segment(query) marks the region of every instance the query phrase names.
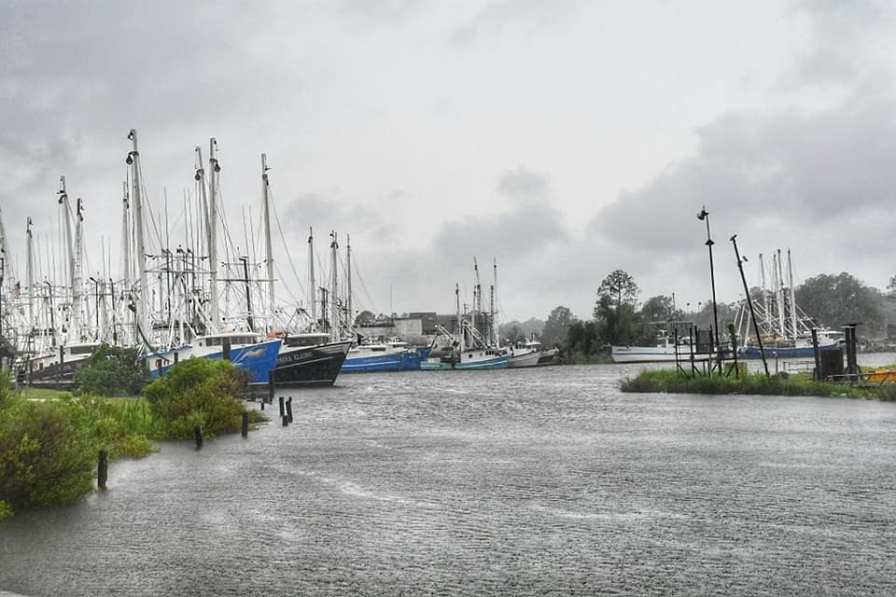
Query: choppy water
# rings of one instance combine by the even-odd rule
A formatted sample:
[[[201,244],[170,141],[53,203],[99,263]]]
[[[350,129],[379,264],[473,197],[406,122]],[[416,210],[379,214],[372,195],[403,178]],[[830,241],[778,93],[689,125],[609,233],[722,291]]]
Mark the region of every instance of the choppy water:
[[[166,444],[149,459],[113,463],[107,493],[93,495],[77,506],[21,514],[0,526],[0,589],[31,595],[158,594],[446,595],[693,594],[895,594],[896,578],[896,405],[840,399],[623,395],[616,389],[620,375],[635,368],[595,366],[488,372],[426,372],[342,377],[336,389],[295,393],[295,425],[285,429],[273,421],[245,440],[232,436],[207,443],[199,453],[187,444]]]

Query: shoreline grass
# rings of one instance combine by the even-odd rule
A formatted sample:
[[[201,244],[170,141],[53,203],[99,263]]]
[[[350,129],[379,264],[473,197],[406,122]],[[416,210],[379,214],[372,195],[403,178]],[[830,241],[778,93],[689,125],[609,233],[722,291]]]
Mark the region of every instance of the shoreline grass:
[[[725,377],[686,376],[673,369],[645,370],[634,377],[628,377],[621,381],[620,390],[627,393],[684,393],[714,395],[768,395],[791,396],[838,397],[858,399],[871,399],[883,401],[896,401],[896,384],[867,385],[818,381],[803,373],[784,376],[780,375],[768,377],[761,373],[752,373],[742,374],[739,379],[733,376]]]

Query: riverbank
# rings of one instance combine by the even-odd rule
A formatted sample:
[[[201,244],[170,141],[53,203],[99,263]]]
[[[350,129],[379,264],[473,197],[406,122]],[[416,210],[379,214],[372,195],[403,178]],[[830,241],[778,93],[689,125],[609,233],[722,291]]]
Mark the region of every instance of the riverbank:
[[[733,375],[726,377],[686,376],[673,369],[644,370],[633,377],[625,377],[620,384],[621,391],[628,393],[666,393],[723,395],[727,394],[795,396],[840,397],[886,401],[896,401],[896,384],[852,384],[845,382],[826,382],[814,380],[808,373],[766,376],[762,373],[746,373],[737,378]]]
[[[156,451],[155,442],[193,438],[195,428],[200,428],[206,440],[222,434],[239,432],[246,409],[242,401],[246,388],[245,376],[228,363],[195,359],[179,364],[169,375],[146,386],[140,397],[116,398],[87,395],[74,396],[68,393],[44,390],[16,392],[11,389],[8,377],[0,377],[0,519],[10,517],[13,512],[35,507],[72,504],[93,491],[99,452],[104,451],[110,460],[143,458]],[[249,423],[254,425],[268,419],[252,410]]]

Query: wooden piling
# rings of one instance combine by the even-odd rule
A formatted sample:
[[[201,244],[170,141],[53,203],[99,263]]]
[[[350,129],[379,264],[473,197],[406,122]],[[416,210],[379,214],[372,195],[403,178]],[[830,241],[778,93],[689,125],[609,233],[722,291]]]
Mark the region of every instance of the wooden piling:
[[[279,403],[279,408],[280,416],[283,417],[286,415],[285,405],[284,403],[284,399],[283,395],[278,397]]]
[[[289,423],[289,419],[287,415],[283,414],[285,415],[282,415],[282,425],[283,427],[287,427]]]
[[[292,397],[289,397],[287,401],[286,402],[286,410],[289,421],[291,424],[293,421],[292,401]]]
[[[194,436],[196,445],[196,449],[201,449],[203,445],[203,434],[202,427],[197,424],[194,428]]]
[[[243,438],[247,438],[249,429],[249,413],[247,412],[242,413],[242,418],[241,433]]]
[[[100,449],[98,456],[97,484],[99,489],[104,490],[107,488],[108,465],[108,451],[105,449]]]

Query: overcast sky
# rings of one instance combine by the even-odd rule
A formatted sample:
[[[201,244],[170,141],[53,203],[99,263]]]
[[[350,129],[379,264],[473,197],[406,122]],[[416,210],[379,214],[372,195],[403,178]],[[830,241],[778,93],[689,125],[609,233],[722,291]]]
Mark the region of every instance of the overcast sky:
[[[193,185],[193,148],[216,136],[220,149],[222,194],[234,227],[242,234],[241,205],[252,206],[257,221],[260,198],[259,153],[267,152],[277,213],[303,278],[307,227],[314,226],[323,251],[328,229],[350,234],[360,274],[368,290],[355,300],[365,308],[397,311],[452,310],[455,281],[469,289],[473,257],[499,264],[499,299],[506,318],[544,317],[558,303],[589,317],[598,282],[617,267],[634,274],[644,297],[675,292],[681,304],[710,296],[704,230],[694,216],[704,203],[712,216],[720,299],[737,299],[739,282],[728,237],[735,232],[748,257],[779,248],[793,248],[797,278],[846,270],[881,288],[894,273],[892,231],[896,225],[896,90],[894,86],[894,10],[889,2],[679,2],[354,0],[265,2],[52,2],[0,0],[0,204],[14,259],[24,260],[24,218],[33,217],[38,234],[54,235],[58,176],[65,173],[71,195],[84,197],[91,263],[97,267],[100,236],[117,247],[127,131],[138,129],[145,181],[154,210],[161,210],[163,187],[167,189],[172,220]],[[278,238],[277,257],[285,284],[299,293]]]

